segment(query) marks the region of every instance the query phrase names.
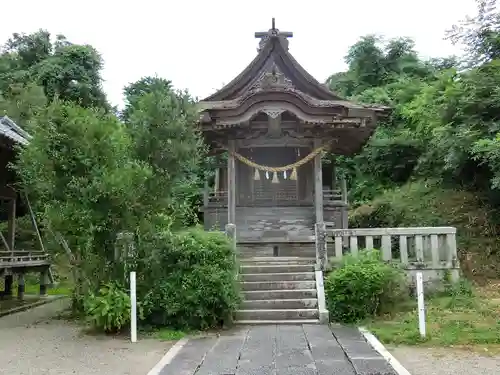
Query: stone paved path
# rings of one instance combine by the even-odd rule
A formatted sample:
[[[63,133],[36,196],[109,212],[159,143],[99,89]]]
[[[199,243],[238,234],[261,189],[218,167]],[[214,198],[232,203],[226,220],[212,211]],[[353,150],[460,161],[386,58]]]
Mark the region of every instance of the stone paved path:
[[[190,340],[173,359],[170,363],[163,368],[159,375],[395,375],[394,370],[364,339],[357,329],[348,327],[335,327],[330,330],[326,325],[269,325],[241,328],[230,334],[215,337]]]

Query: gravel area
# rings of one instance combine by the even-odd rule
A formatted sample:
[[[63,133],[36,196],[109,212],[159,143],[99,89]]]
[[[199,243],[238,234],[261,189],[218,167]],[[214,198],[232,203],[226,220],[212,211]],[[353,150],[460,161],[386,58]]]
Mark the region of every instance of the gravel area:
[[[431,348],[397,347],[389,350],[412,375],[496,375],[500,374],[500,356],[483,356],[462,350]]]
[[[151,339],[140,340],[134,344],[120,338],[84,335],[76,324],[52,318],[64,309],[68,304],[68,300],[58,300],[48,304],[20,313],[0,318],[0,352],[2,356],[2,364],[0,368],[0,374],[19,375],[66,375],[70,374],[87,375],[93,374],[106,375],[146,375],[151,368],[160,360],[172,344]]]

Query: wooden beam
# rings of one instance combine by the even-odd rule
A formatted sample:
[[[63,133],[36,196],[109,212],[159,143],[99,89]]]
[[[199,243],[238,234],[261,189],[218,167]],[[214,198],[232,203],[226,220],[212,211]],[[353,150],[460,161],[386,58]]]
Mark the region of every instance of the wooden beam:
[[[220,168],[218,165],[215,170],[215,178],[214,187],[214,191],[216,194],[219,190],[220,182]]]
[[[7,251],[11,252],[11,249],[8,243],[8,242],[2,233],[0,231],[0,237],[2,241],[2,242],[5,247]]]
[[[15,248],[15,242],[16,220],[16,199],[12,199],[9,201],[8,214],[8,225],[7,242],[11,252],[13,252]]]
[[[205,175],[204,184],[203,194],[204,198],[204,207],[207,207],[209,203],[209,188],[207,175],[206,177]]]
[[[348,203],[347,194],[348,196],[347,183],[345,176],[342,176],[341,183],[342,198],[343,202],[347,204]]]
[[[235,224],[236,218],[236,171],[235,158],[233,154],[231,153],[235,151],[235,140],[229,140],[228,145],[228,161],[227,178],[228,188],[227,186],[228,194],[228,224]]]
[[[36,220],[36,218],[33,211],[27,194],[25,192],[25,199],[30,216],[33,228],[35,231],[40,246],[40,250],[45,251],[42,238],[41,237],[40,233]]]
[[[321,159],[322,157],[322,153],[318,153],[314,159],[314,177],[315,205],[316,219],[316,223],[323,223],[324,220],[323,215],[323,190],[322,167]],[[316,149],[322,145],[322,140],[317,138],[314,141],[314,149]]]

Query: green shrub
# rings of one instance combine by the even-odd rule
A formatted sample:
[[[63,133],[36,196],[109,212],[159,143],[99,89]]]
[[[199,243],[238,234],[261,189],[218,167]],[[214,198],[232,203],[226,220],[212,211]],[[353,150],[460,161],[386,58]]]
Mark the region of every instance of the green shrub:
[[[86,295],[83,302],[85,314],[87,321],[91,323],[94,329],[108,333],[114,333],[120,331],[126,324],[130,322],[130,315],[131,305],[129,296],[126,291],[114,283],[108,283],[99,289],[97,295],[92,293]]]
[[[463,308],[477,308],[477,300],[473,286],[473,284],[469,280],[461,278],[458,282],[452,282],[448,280],[444,280],[444,289],[440,296],[445,298],[443,298],[444,303],[443,304],[446,308],[450,309]]]
[[[239,295],[236,279],[236,267],[233,248],[224,234],[220,232],[206,232],[199,228],[192,228],[179,233],[160,232],[144,236],[139,245],[141,253],[150,254],[139,263],[138,280],[138,295],[145,309],[145,324],[156,326],[166,326],[177,329],[190,330],[205,329],[218,326],[230,320],[239,302]]]
[[[360,251],[357,257],[350,255],[346,256],[337,268],[328,275],[325,284],[325,290],[328,307],[332,320],[347,323],[352,323],[370,317],[391,311],[394,306],[408,297],[408,290],[404,271],[392,265],[381,260],[379,251],[374,250],[368,251]]]

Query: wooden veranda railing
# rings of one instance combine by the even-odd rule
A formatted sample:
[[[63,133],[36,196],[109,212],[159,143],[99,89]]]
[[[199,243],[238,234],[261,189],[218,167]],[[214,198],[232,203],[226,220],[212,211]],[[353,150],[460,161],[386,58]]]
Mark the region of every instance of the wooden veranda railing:
[[[349,253],[355,256],[363,249],[379,249],[383,260],[399,264],[412,276],[418,270],[423,271],[427,280],[442,277],[444,272],[449,272],[452,280],[457,280],[459,276],[459,264],[457,255],[456,234],[456,227],[420,227],[398,228],[370,228],[348,229],[334,229],[334,224],[330,223],[316,224],[316,246],[317,262],[324,267],[328,260],[328,254],[335,260],[340,260],[345,254]]]
[[[0,251],[0,268],[28,267],[35,266],[50,265],[50,259],[49,254],[42,251],[16,251],[10,252],[12,251]]]
[[[347,199],[346,194],[342,189],[327,189],[323,191],[323,201],[324,205],[337,204],[341,202],[347,203]],[[223,205],[227,204],[228,198],[228,192],[224,190],[218,191],[204,191],[204,205],[207,206],[212,204],[219,205]],[[290,195],[285,191],[281,192],[277,191],[274,197],[277,200],[281,200],[286,203],[287,201],[290,202],[297,201],[296,195]],[[255,201],[263,200],[267,200],[271,199],[267,196],[263,197],[256,193],[254,197]],[[312,205],[312,200],[310,200],[310,201]]]
[[[210,204],[227,204],[228,198],[228,192],[226,191],[216,191],[208,192],[209,191],[205,192],[205,206],[206,206]]]
[[[338,189],[334,189],[332,190],[323,190],[323,204],[326,205],[333,203],[342,202],[347,202],[347,198],[343,194],[342,190]]]

